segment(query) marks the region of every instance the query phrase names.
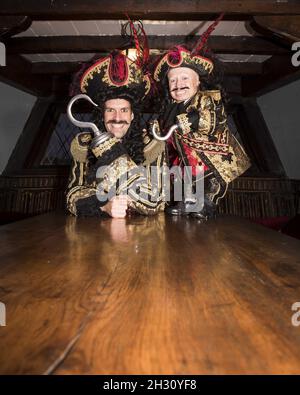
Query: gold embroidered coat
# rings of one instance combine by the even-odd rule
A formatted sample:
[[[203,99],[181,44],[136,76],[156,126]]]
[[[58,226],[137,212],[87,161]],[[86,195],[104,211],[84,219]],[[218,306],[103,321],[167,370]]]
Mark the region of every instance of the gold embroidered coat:
[[[121,148],[121,142],[114,137],[92,150],[90,150],[90,144],[92,140],[92,133],[80,133],[73,140],[71,144],[71,150],[73,161],[66,196],[67,209],[75,216],[101,216],[101,207],[108,201],[104,198],[99,200],[101,194],[108,196],[112,192],[116,195],[127,193],[131,199],[130,207],[141,214],[152,215],[164,210],[165,206],[162,183],[162,172],[166,165],[165,150],[165,144],[149,138],[150,137],[144,134],[144,142],[145,146],[144,151],[145,161],[143,164],[143,171]],[[104,166],[104,170],[98,179],[94,175],[91,179],[91,174],[96,175],[96,169],[93,169],[95,160],[97,167]],[[153,186],[153,179],[157,181]]]
[[[209,91],[200,91],[195,95],[187,106],[185,112],[176,116],[176,121],[179,126],[175,131],[172,140],[174,146],[180,159],[182,164],[186,164],[187,161],[189,165],[204,164],[207,174],[213,173],[220,185],[217,200],[225,195],[228,184],[247,170],[250,166],[249,158],[240,144],[228,128],[227,119],[222,100],[220,90],[211,90]]]

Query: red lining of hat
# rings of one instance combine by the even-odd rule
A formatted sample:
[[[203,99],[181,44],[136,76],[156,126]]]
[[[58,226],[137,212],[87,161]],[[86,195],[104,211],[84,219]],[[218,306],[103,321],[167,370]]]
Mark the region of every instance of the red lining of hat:
[[[128,80],[128,65],[126,65],[126,77],[124,81],[119,83],[119,82],[114,81],[110,74],[111,68],[111,61],[112,59],[110,55],[104,58],[99,60],[88,68],[82,76],[80,82],[80,88],[81,86],[83,81],[87,74],[89,74],[91,70],[92,70],[97,66],[104,62],[108,59],[110,59],[109,68],[109,77],[113,83],[114,84],[117,86],[120,86],[127,85],[123,83]]]

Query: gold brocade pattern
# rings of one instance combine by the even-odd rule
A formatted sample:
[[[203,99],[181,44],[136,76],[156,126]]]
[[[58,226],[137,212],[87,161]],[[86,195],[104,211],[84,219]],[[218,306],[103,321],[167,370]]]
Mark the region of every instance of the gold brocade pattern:
[[[164,153],[166,148],[165,143],[165,142],[152,139],[151,140],[149,136],[145,136],[144,139],[145,146],[144,151],[145,160],[143,164],[145,166],[149,165],[155,161],[158,157]]]
[[[142,214],[148,215],[152,215],[164,209],[165,205],[162,188],[161,173],[162,166],[166,166],[165,153],[165,144],[144,136],[144,141],[148,141],[145,147],[145,159],[144,168],[146,170],[141,172],[139,167],[126,155],[119,156],[108,165],[104,164],[97,179],[92,184],[88,184],[86,180],[87,173],[90,165],[87,155],[89,147],[86,143],[91,140],[91,134],[89,139],[87,134],[82,134],[75,137],[72,144],[75,147],[72,153],[74,162],[71,170],[70,179],[66,196],[68,210],[74,215],[76,215],[76,203],[81,199],[88,198],[95,195],[101,198],[109,193],[113,190],[116,195],[127,193],[132,199],[137,200],[130,203],[130,207]],[[101,152],[96,151],[95,154],[101,154],[114,148],[116,141],[112,144],[104,143]],[[157,185],[152,185],[152,171],[157,171],[154,179],[158,181]]]
[[[190,147],[196,150],[207,152],[212,154],[216,154],[227,155],[229,152],[229,148],[228,144],[221,144],[205,141],[198,140],[194,140],[182,135],[179,133],[177,133],[178,138],[183,140],[184,143]]]
[[[76,202],[80,199],[86,198],[95,195],[97,190],[95,188],[86,186],[79,185],[79,186],[72,188],[67,195],[67,206],[70,212],[74,215],[76,215]]]
[[[184,144],[193,149],[196,155],[201,152],[216,169],[222,178],[227,184],[245,172],[249,168],[250,164],[249,158],[240,144],[228,129],[227,122],[227,117],[221,99],[220,91],[214,90],[212,91],[202,91],[198,92],[187,109],[187,117],[189,112],[197,110],[200,116],[199,118],[198,131],[190,131],[190,125],[181,124],[183,131],[182,133],[176,132],[176,135]]]
[[[80,133],[73,139],[70,147],[70,151],[74,160],[81,163],[85,163],[87,160],[88,153],[89,147],[89,143],[91,142],[92,138],[92,133]]]
[[[211,118],[211,114],[209,110],[205,109],[201,112],[201,116],[199,120],[198,131],[205,135],[205,134],[208,135],[209,130],[210,132]]]
[[[113,187],[117,185],[119,179],[120,180],[125,179],[126,181],[121,184],[116,191],[117,195],[125,191],[129,181],[126,176],[128,172],[132,170],[136,167],[135,163],[126,155],[122,155],[111,163],[103,168],[103,172],[99,175],[100,177],[101,189],[104,193],[108,193]]]
[[[240,144],[235,137],[231,134],[229,134],[229,154],[231,154],[231,160],[230,162],[222,160],[221,155],[217,155],[209,153],[205,153],[213,165],[219,172],[222,177],[225,181],[227,183],[231,182],[249,168],[250,164],[249,160],[244,150]]]
[[[105,152],[111,149],[114,145],[118,143],[119,140],[115,137],[113,137],[109,139],[93,149],[92,150],[92,151],[97,158],[101,157],[103,154]]]
[[[177,116],[178,121],[181,128],[185,135],[191,132],[191,123],[189,121],[187,114],[181,114]]]

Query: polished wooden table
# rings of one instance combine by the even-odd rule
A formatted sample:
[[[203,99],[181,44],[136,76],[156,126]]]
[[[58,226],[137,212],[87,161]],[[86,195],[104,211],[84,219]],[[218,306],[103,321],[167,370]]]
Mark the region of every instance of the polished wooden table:
[[[291,305],[300,300],[300,241],[242,219],[223,217],[203,225],[192,219],[166,217],[162,214],[151,218],[139,216],[127,219],[77,219],[58,212],[36,217],[0,227],[0,301],[6,304],[6,326],[0,327],[0,373],[19,374],[171,374],[300,373],[300,326],[293,326]]]

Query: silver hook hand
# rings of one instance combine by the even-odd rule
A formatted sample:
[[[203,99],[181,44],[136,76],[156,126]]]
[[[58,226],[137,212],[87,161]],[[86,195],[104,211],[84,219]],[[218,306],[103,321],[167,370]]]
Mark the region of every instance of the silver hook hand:
[[[176,129],[178,128],[178,125],[175,124],[171,126],[168,132],[165,136],[161,136],[157,135],[156,131],[155,130],[155,123],[153,123],[152,128],[152,133],[156,140],[164,141],[168,140],[175,130]]]
[[[94,133],[94,137],[99,136],[102,134],[94,123],[81,121],[75,119],[72,113],[72,107],[75,102],[80,99],[84,99],[90,102],[93,106],[97,107],[99,106],[95,103],[93,101],[88,95],[84,94],[79,94],[75,96],[74,96],[70,101],[67,108],[67,114],[71,122],[76,126],[83,128],[91,128]]]

